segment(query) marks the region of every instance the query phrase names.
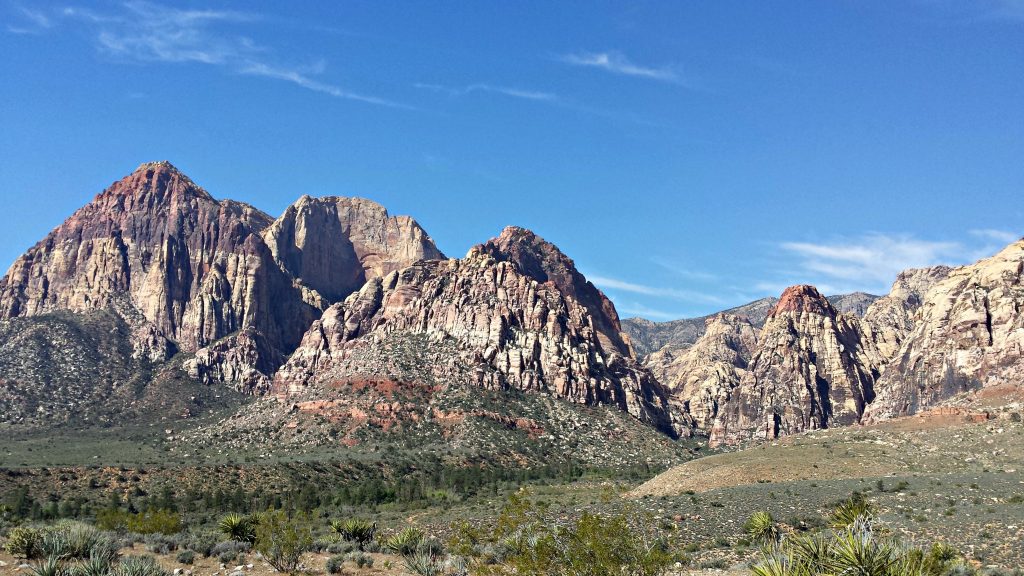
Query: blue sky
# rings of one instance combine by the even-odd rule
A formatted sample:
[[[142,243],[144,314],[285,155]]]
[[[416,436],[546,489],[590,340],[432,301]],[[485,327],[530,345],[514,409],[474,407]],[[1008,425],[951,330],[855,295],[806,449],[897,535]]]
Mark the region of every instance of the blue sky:
[[[217,197],[247,201],[275,216],[302,194],[365,196],[419,220],[447,254],[457,256],[511,224],[529,227],[560,246],[615,302],[623,316],[640,315],[659,320],[707,313],[781,291],[788,284],[810,282],[829,293],[863,290],[883,294],[900,268],[970,261],[993,252],[1024,232],[1024,0],[954,0],[817,2],[341,2],[0,2],[0,190],[6,215],[0,230],[0,266],[4,266],[102,189],[146,160],[169,159]]]

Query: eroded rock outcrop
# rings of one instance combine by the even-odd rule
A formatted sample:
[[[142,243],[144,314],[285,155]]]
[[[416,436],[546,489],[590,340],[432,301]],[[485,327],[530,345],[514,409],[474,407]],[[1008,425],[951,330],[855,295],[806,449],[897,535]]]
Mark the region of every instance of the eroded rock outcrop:
[[[525,230],[509,227],[499,238],[474,248],[461,260],[423,261],[369,282],[343,302],[331,306],[307,333],[298,349],[275,377],[275,390],[282,395],[301,393],[310,386],[342,381],[383,368],[361,365],[359,349],[392,340],[393,335],[409,334],[424,335],[454,350],[446,362],[432,362],[439,371],[451,368],[471,380],[445,383],[545,393],[577,403],[614,406],[672,435],[680,430],[662,386],[628,355],[628,347],[617,330],[617,316],[611,303],[576,271],[571,261],[551,245]],[[398,351],[392,356],[419,355],[417,350]]]
[[[872,343],[864,340],[856,317],[839,313],[813,286],[793,286],[785,291],[760,333],[757,349],[744,376],[724,409],[719,412],[711,432],[711,444],[735,443],[751,439],[767,439],[808,430],[859,422],[867,404],[873,400],[882,361]]]
[[[1024,267],[1024,239],[1010,245],[994,256],[970,265],[946,271],[946,277],[931,285],[923,294],[913,328],[902,343],[878,386],[879,394],[866,416],[872,420],[913,413],[941,402],[961,392],[1008,383],[1018,384],[1024,380],[1024,364],[1021,360],[1024,349],[1024,285],[1021,278]]]
[[[723,313],[708,318],[705,332],[693,346],[675,353],[668,346],[650,355],[645,364],[663,385],[669,388],[672,398],[681,403],[683,410],[693,417],[693,425],[702,430],[710,430],[716,417],[744,376],[757,345],[757,330],[747,319]]]
[[[931,287],[948,276],[952,269],[947,266],[934,266],[936,267],[906,270],[898,275],[889,294],[873,302],[864,315],[862,323],[866,333],[866,338],[871,339],[882,357],[887,362],[893,358],[906,338],[914,328],[916,314],[922,303],[924,295]]]

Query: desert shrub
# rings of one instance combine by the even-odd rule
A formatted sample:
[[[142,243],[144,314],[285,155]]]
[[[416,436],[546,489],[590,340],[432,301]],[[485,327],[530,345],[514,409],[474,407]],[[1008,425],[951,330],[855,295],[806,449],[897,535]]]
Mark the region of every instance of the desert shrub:
[[[42,529],[42,536],[40,544],[42,556],[48,558],[68,559],[72,557],[71,543],[66,530],[55,527],[50,527]]]
[[[334,542],[328,545],[327,551],[332,554],[342,554],[353,551],[356,547],[355,544],[347,541],[343,541],[339,542]]]
[[[496,575],[573,574],[596,576],[627,574],[634,576],[653,576],[664,574],[670,565],[679,560],[668,551],[666,544],[655,531],[647,530],[655,524],[649,521],[639,525],[630,524],[630,518],[643,517],[638,514],[603,515],[586,513],[573,522],[562,525],[548,515],[545,506],[531,503],[526,494],[514,494],[500,516],[493,531],[480,531],[463,524],[454,543],[457,554],[469,558],[471,570],[478,574]],[[441,574],[445,566],[438,555],[423,553],[419,551],[407,558],[407,568],[420,574]],[[495,562],[492,555],[484,553],[487,545],[494,546],[501,561]],[[431,557],[435,560],[429,563],[425,557]]]
[[[132,513],[118,509],[106,509],[97,513],[96,524],[101,529],[122,532],[128,531],[143,534],[176,534],[182,530],[182,521],[180,515],[173,511],[162,509],[150,510],[139,513]]]
[[[263,556],[277,571],[289,573],[294,572],[298,565],[301,554],[310,548],[312,541],[312,534],[307,522],[302,518],[290,518],[282,511],[278,510],[265,513],[260,520],[257,526],[255,547]]]
[[[342,521],[331,521],[331,528],[343,538],[356,543],[359,550],[363,551],[367,543],[372,541],[376,532],[377,528],[376,524],[369,521],[357,518],[353,518]]]
[[[155,534],[148,534],[144,537],[143,541],[148,552],[156,554],[167,554],[174,551],[178,548],[178,543],[176,539],[167,535],[157,533]]]
[[[181,564],[190,565],[194,563],[196,554],[193,550],[181,550],[176,556],[176,561]]]
[[[748,519],[743,528],[745,533],[750,536],[753,541],[760,544],[767,544],[776,542],[779,537],[779,529],[772,515],[766,511],[757,511]]]
[[[385,549],[391,552],[402,556],[414,553],[419,544],[423,539],[423,532],[416,528],[410,527],[390,536],[385,539],[383,544]]]
[[[219,536],[216,532],[204,531],[198,531],[196,532],[190,532],[183,537],[180,542],[179,547],[185,548],[206,557],[213,557],[213,550],[219,541]]]
[[[427,554],[414,553],[406,556],[403,559],[406,569],[415,574],[422,576],[441,576],[447,573],[445,564],[443,560],[435,556]]]
[[[226,563],[233,562],[241,555],[250,551],[251,547],[248,543],[230,540],[219,543],[212,548],[210,553],[210,557],[217,557],[221,563]]]
[[[341,555],[334,555],[329,558],[326,563],[326,570],[328,574],[336,574],[342,571],[342,567],[345,560],[345,557]]]
[[[156,561],[154,557],[150,556],[127,556],[122,559],[119,565],[115,567],[109,576],[168,576],[168,574]]]
[[[354,552],[346,555],[346,559],[355,563],[358,568],[362,568],[367,567],[372,568],[373,564],[373,558],[362,552]]]
[[[240,542],[255,543],[258,518],[251,516],[244,516],[236,513],[232,513],[223,517],[218,524],[218,528],[220,532],[232,540]]]
[[[16,557],[28,559],[34,559],[42,557],[43,550],[42,546],[43,542],[43,530],[34,527],[22,526],[11,529],[8,533],[4,548],[7,553]]]
[[[873,510],[872,507],[860,493],[854,492],[850,498],[839,504],[831,514],[829,519],[830,523],[833,528],[843,528],[852,525],[858,518],[870,518]]]

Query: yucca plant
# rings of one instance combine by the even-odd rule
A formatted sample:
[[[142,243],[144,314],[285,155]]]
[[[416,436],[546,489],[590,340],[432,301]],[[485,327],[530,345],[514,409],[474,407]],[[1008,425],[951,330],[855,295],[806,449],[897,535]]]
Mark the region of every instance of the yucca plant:
[[[63,558],[55,556],[50,556],[45,560],[35,563],[30,569],[31,576],[68,576],[68,571],[64,564]]]
[[[74,566],[71,570],[71,576],[109,576],[112,563],[108,556],[101,552],[93,554],[86,560]]]
[[[383,543],[384,548],[396,554],[404,556],[414,553],[423,539],[423,533],[418,529],[413,527],[409,527],[385,539]]]
[[[751,538],[755,542],[761,544],[770,544],[778,541],[780,534],[779,529],[772,515],[766,511],[757,511],[747,521],[744,526],[744,530]]]
[[[860,518],[869,523],[873,512],[872,507],[861,494],[855,492],[850,498],[839,505],[830,515],[830,523],[833,528],[844,528],[850,526]]]
[[[364,548],[365,544],[373,539],[377,529],[376,524],[366,520],[355,518],[342,521],[335,520],[331,522],[331,528],[343,538],[356,543],[361,552]]]
[[[236,513],[230,513],[222,518],[218,524],[218,529],[231,540],[239,542],[254,543],[256,539],[256,527],[258,522],[252,517],[248,516],[244,516]]]
[[[427,553],[413,553],[403,557],[405,566],[409,571],[420,576],[439,576],[444,574],[444,563],[442,559],[437,556]]]

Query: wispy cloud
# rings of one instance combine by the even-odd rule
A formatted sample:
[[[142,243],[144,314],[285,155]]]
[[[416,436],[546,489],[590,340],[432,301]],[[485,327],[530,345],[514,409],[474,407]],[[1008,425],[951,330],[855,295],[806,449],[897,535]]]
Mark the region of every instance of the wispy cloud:
[[[616,307],[619,314],[624,317],[638,317],[655,320],[673,320],[686,317],[684,313],[673,312],[652,308],[636,302],[628,302]]]
[[[684,264],[660,257],[651,257],[651,262],[679,277],[700,282],[713,282],[720,278],[716,275],[699,269],[695,267]]]
[[[11,24],[7,26],[7,30],[12,33],[19,34],[37,34],[53,27],[53,21],[46,13],[21,6],[15,6],[16,17],[22,21],[18,24]]]
[[[970,234],[976,237],[997,242],[1004,244],[1009,244],[1021,239],[1022,235],[1020,234],[1004,230],[992,229],[976,229],[970,231]]]
[[[603,289],[625,292],[655,297],[668,298],[685,302],[720,305],[726,302],[718,295],[666,287],[651,286],[604,276],[586,274],[587,279]]]
[[[59,15],[86,25],[94,35],[99,50],[110,56],[143,63],[190,63],[221,67],[233,73],[279,80],[313,91],[334,97],[375,105],[407,109],[412,107],[375,96],[362,94],[317,78],[327,68],[321,60],[311,65],[282,64],[271,58],[272,50],[235,31],[240,26],[261,20],[260,15],[229,10],[195,9],[181,9],[138,0],[123,3],[118,10],[106,13],[72,5],[62,10]]]
[[[563,62],[572,65],[602,69],[611,73],[673,83],[682,83],[682,79],[675,70],[668,67],[655,67],[636,64],[619,52],[611,51],[607,52],[585,52],[563,55],[558,59]]]
[[[559,101],[559,97],[553,93],[481,83],[470,84],[462,87],[456,87],[425,83],[415,83],[415,87],[455,97],[481,92],[498,94],[515,98],[538,101],[551,102]]]
[[[763,280],[755,285],[756,289],[775,293],[789,284],[812,283],[824,292],[833,294],[860,290],[875,293],[885,294],[896,276],[905,269],[945,264],[957,265],[969,263],[991,255],[1007,244],[1020,239],[1019,235],[1008,231],[992,229],[969,230],[969,237],[962,240],[924,240],[909,234],[873,234],[824,242],[784,242],[778,245],[783,255],[795,257],[795,262],[779,261],[788,270],[776,274],[782,278]]]

